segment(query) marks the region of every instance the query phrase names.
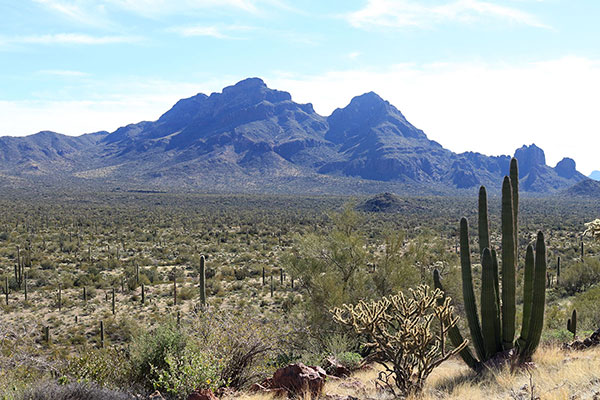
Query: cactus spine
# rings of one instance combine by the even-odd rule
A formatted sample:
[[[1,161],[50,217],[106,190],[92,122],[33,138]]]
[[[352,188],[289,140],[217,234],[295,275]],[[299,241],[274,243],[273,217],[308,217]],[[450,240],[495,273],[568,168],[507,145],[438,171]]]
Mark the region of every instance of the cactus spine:
[[[460,252],[464,306],[473,345],[478,360],[468,351],[460,352],[461,357],[473,369],[479,370],[483,363],[504,353],[501,357],[505,357],[511,353],[516,353],[521,361],[529,360],[539,344],[543,327],[545,300],[545,288],[547,268],[546,249],[543,233],[538,232],[535,249],[530,245],[527,249],[524,277],[523,294],[524,305],[522,327],[518,340],[515,341],[516,315],[516,280],[518,228],[518,167],[516,159],[511,159],[510,176],[505,176],[502,187],[502,213],[501,217],[502,233],[502,286],[499,281],[499,265],[497,253],[490,245],[489,224],[486,189],[482,187],[479,192],[479,213],[478,222],[482,269],[481,306],[480,315],[478,311],[473,287],[467,219],[462,218],[460,222]],[[454,345],[462,344],[462,337],[457,328],[448,335]],[[438,271],[434,271],[434,285],[442,290]],[[506,352],[516,347],[512,352]],[[481,325],[479,320],[481,314]]]

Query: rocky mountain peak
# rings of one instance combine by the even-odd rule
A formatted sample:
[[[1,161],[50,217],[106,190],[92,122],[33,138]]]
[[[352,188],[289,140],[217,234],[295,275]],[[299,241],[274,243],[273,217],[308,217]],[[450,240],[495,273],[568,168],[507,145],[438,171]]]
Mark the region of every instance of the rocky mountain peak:
[[[247,78],[231,86],[225,87],[221,93],[214,93],[209,97],[219,96],[225,101],[232,101],[241,100],[250,105],[258,103],[265,100],[271,103],[276,103],[286,101],[291,101],[291,96],[288,92],[275,90],[268,88],[264,81],[259,78]]]
[[[557,173],[560,176],[567,179],[570,179],[578,173],[576,169],[576,164],[574,160],[570,158],[564,158],[559,162],[558,162],[554,169]]]
[[[524,145],[520,148],[515,151],[514,156],[516,158],[519,160],[519,174],[521,178],[529,174],[529,172],[537,166],[546,166],[545,152],[534,144],[529,145],[531,146]]]

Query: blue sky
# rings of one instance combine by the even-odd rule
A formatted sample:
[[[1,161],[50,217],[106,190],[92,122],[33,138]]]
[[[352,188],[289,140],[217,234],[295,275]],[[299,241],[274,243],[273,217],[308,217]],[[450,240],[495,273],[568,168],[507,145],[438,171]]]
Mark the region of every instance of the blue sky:
[[[487,154],[512,154],[517,147],[534,142],[545,150],[548,162],[553,165],[564,156],[573,157],[584,174],[600,168],[597,153],[600,131],[597,115],[600,105],[600,0],[353,0],[349,1],[233,0],[0,0],[0,135],[24,135],[47,129],[72,135],[101,130],[113,130],[126,123],[156,119],[180,98],[217,91],[248,76],[261,76],[271,88],[289,91],[297,102],[312,102],[319,113],[327,116],[334,108],[345,106],[353,96],[373,90],[398,107],[411,122],[446,147],[456,151],[476,150]]]

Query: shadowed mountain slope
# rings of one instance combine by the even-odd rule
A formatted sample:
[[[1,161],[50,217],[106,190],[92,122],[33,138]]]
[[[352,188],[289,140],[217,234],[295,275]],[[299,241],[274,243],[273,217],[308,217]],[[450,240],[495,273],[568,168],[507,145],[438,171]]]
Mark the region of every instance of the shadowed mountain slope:
[[[317,114],[311,104],[295,104],[289,93],[271,89],[259,78],[249,78],[210,95],[200,94],[179,101],[155,122],[144,121],[122,127],[111,133],[103,132],[73,137],[46,131],[22,138],[0,137],[0,171],[6,176],[59,178],[64,182],[88,182],[93,184],[128,185],[178,189],[182,188],[227,191],[265,190],[288,192],[337,192],[342,186],[346,192],[393,190],[401,191],[403,187],[429,188],[429,192],[475,188],[482,184],[494,189],[502,176],[508,172],[510,156],[491,156],[470,152],[456,154],[427,138],[424,132],[411,125],[400,111],[373,92],[354,97],[346,107],[337,109],[327,118]],[[523,190],[542,193],[558,191],[583,180],[572,159],[564,159],[554,169],[546,165],[543,150],[533,145],[519,148],[515,154],[520,160]]]

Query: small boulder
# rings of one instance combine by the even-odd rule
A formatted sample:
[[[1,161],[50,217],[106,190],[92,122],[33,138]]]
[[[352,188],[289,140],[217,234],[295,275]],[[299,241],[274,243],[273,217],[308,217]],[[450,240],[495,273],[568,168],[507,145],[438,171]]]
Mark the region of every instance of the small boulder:
[[[349,369],[337,361],[336,357],[327,357],[326,362],[325,369],[329,375],[341,378],[350,376],[351,372]]]
[[[326,394],[324,398],[326,399],[324,400],[359,400],[359,398],[350,395],[346,395],[332,394]]]
[[[321,394],[325,384],[326,372],[319,366],[313,367],[304,365],[303,363],[297,363],[278,369],[274,374],[272,378],[268,378],[260,384],[254,385],[253,389],[267,392],[271,392],[277,395],[286,395],[289,397],[301,396],[304,392],[309,392],[313,398],[318,398]]]
[[[209,389],[203,389],[201,390],[197,390],[192,393],[188,396],[187,400],[218,400],[218,399],[213,392]]]
[[[165,400],[164,398],[158,390],[157,390],[151,394],[148,398],[148,400]]]

